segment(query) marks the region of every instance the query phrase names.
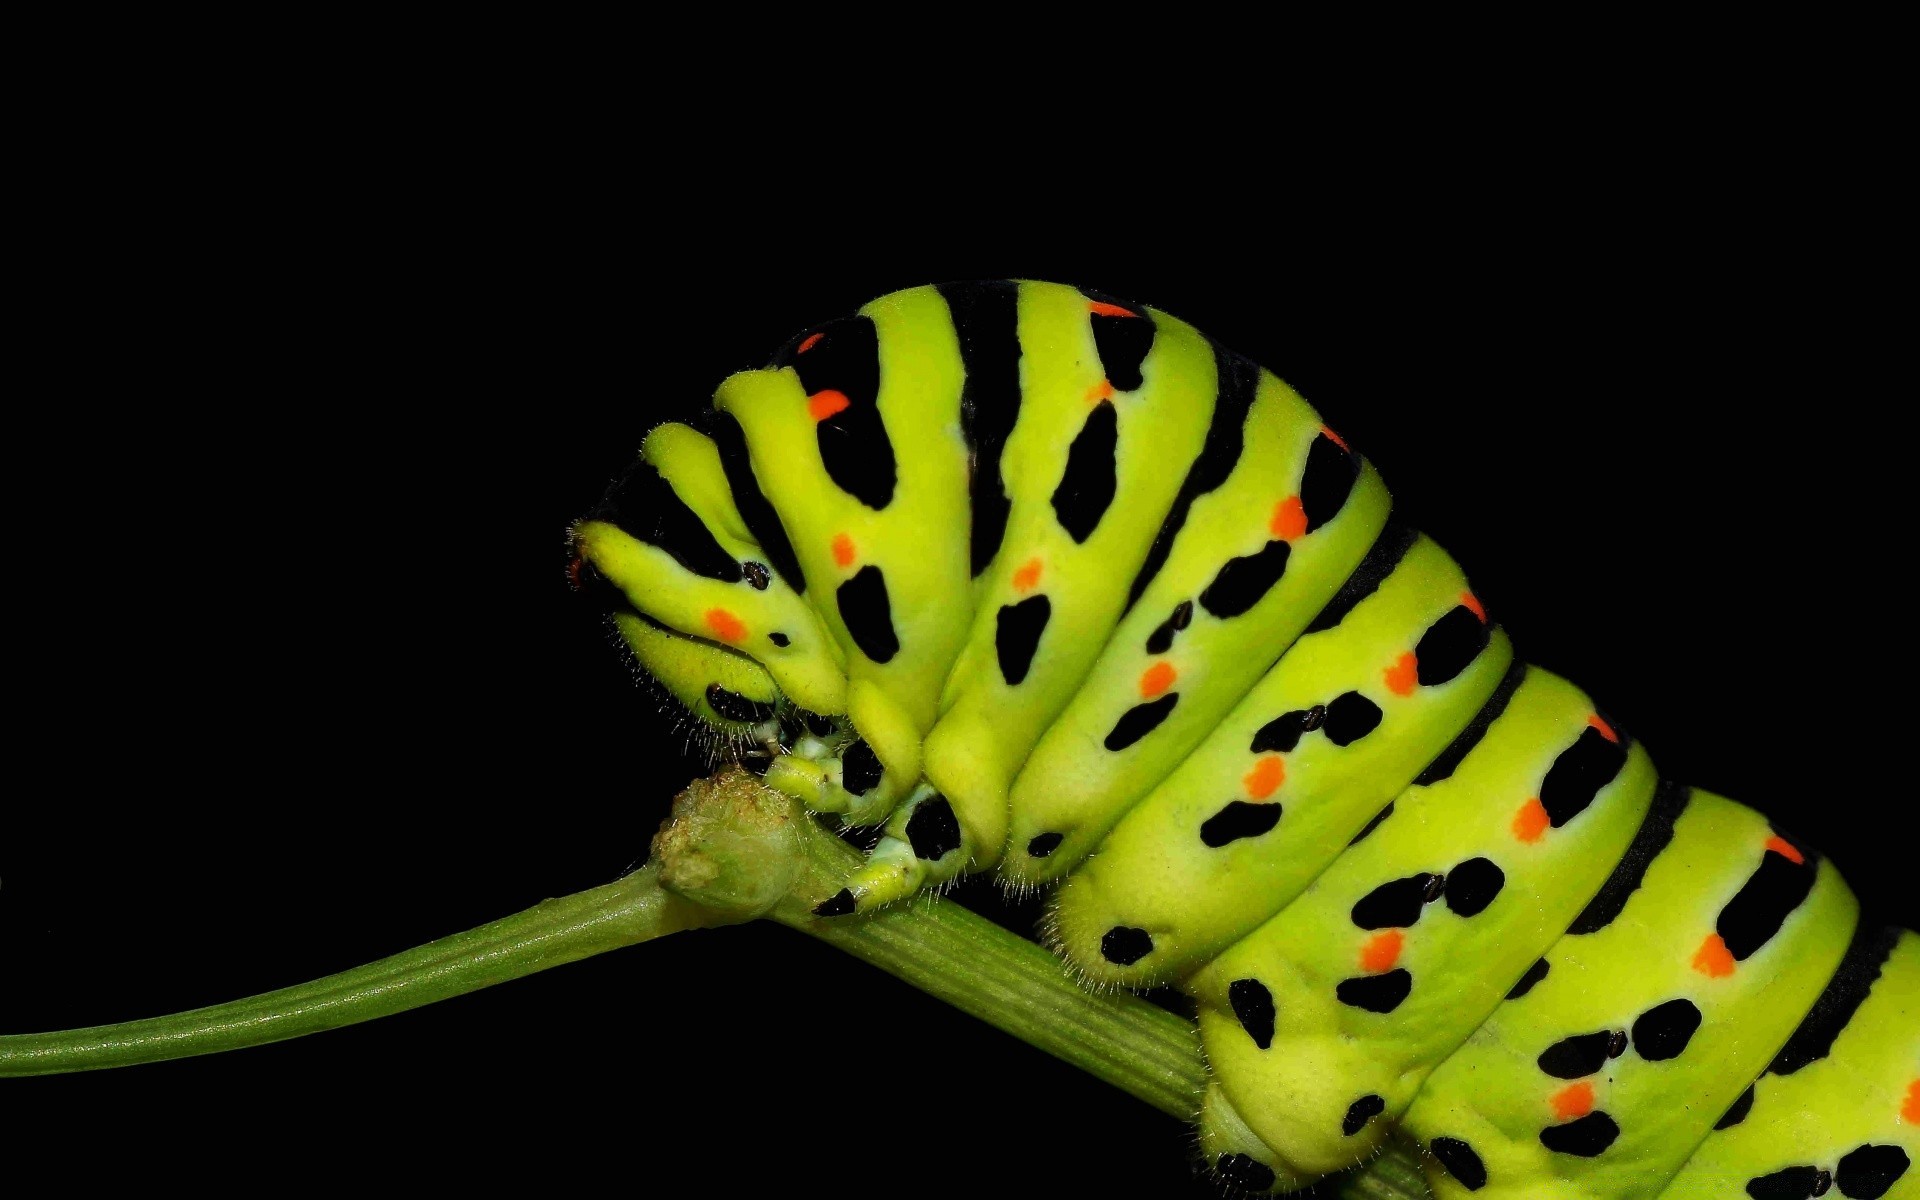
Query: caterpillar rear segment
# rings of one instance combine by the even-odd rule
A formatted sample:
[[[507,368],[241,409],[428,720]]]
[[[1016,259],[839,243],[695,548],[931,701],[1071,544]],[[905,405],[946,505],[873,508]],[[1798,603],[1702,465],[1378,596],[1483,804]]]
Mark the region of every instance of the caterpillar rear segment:
[[[1857,935],[1853,900],[1829,864],[1733,802],[1659,782],[1644,750],[1572,685],[1521,663],[1452,559],[1395,520],[1379,475],[1284,384],[1165,313],[1057,284],[989,282],[910,289],[796,337],[767,368],[728,378],[701,430],[665,424],[648,436],[641,463],[573,533],[575,583],[603,595],[641,667],[778,788],[849,824],[886,824],[866,867],[818,913],[841,918],[970,871],[994,870],[1013,888],[1058,882],[1045,935],[1091,983],[1180,986],[1195,997],[1215,1081],[1198,1104],[1208,1166],[1244,1192],[1286,1191],[1365,1160],[1395,1128],[1422,1146],[1437,1196],[1920,1196],[1910,1164],[1920,1112],[1920,971],[1912,935]]]

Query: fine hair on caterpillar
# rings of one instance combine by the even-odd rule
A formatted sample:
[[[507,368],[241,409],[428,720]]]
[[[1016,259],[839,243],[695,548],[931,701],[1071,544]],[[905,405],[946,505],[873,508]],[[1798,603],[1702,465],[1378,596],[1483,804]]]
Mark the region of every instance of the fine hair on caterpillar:
[[[1762,1194],[1821,1172],[1845,1194],[1881,1195],[1907,1173],[1900,1125],[1907,1070],[1871,1066],[1911,1040],[1899,1017],[1920,974],[1920,939],[1875,933],[1837,873],[1810,845],[1733,802],[1661,777],[1629,729],[1566,680],[1525,664],[1459,565],[1402,519],[1372,463],[1280,380],[1168,314],[1089,289],[990,280],[908,289],[794,336],[766,368],[727,378],[703,420],[654,428],[637,467],[572,532],[572,577],[605,599],[643,667],[683,697],[725,672],[731,689],[838,717],[852,739],[783,748],[763,765],[767,785],[849,825],[885,827],[863,870],[812,910],[820,920],[850,920],[973,872],[995,872],[1015,894],[1052,886],[1043,936],[1090,988],[1178,986],[1194,999],[1213,1078],[1197,1111],[1206,1164],[1227,1185],[1254,1192],[1294,1190],[1369,1159],[1395,1131],[1419,1144],[1436,1195],[1523,1195],[1551,1183],[1592,1194],[1677,1197],[1740,1175]],[[1767,1069],[1775,1050],[1838,1008],[1860,1014],[1826,1034],[1841,1050],[1819,1071]],[[1820,1117],[1792,1146],[1780,1129],[1809,1107]]]

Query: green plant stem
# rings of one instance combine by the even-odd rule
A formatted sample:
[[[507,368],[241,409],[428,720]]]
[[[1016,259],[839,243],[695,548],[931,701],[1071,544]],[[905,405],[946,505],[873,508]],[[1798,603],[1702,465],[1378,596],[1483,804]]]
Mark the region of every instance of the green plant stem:
[[[387,1015],[673,932],[767,917],[833,945],[1183,1120],[1193,1119],[1208,1075],[1193,1024],[1128,993],[1089,993],[1048,952],[959,906],[929,897],[861,917],[815,918],[812,907],[836,893],[861,860],[858,853],[815,823],[798,806],[740,772],[693,784],[676,799],[673,818],[656,838],[649,866],[612,884],[563,898],[354,970],[260,996],[159,1018],[73,1031],[0,1036],[0,1077],[120,1066],[258,1045]],[[1345,1182],[1343,1195],[1356,1200],[1421,1200],[1428,1195],[1406,1150],[1395,1147]]]
[[[1183,1018],[1126,992],[1092,993],[1080,986],[1055,956],[963,907],[928,897],[859,917],[816,918],[813,907],[838,892],[862,856],[802,813],[798,806],[740,776],[721,775],[686,805],[676,803],[675,819],[655,841],[653,861],[662,864],[662,885],[694,901],[747,909],[820,939],[1185,1121],[1194,1121],[1208,1074],[1195,1027]],[[1394,1143],[1363,1170],[1345,1178],[1341,1194],[1349,1200],[1424,1200],[1429,1195],[1413,1155]]]
[[[687,928],[727,923],[728,918],[674,896],[657,886],[658,866],[650,865],[614,883],[543,903],[523,912],[339,974],[233,1002],[121,1024],[47,1033],[0,1036],[0,1077],[116,1067],[260,1045],[385,1016]]]
[[[931,899],[899,905],[857,919],[813,917],[812,905],[834,894],[861,859],[857,852],[810,821],[803,824],[808,868],[790,892],[766,914],[864,961],[1183,1120],[1194,1120],[1208,1075],[1193,1023],[1127,992],[1094,993],[1079,985],[1056,956],[961,906]]]
[[[1422,1200],[1430,1195],[1413,1151],[1402,1143],[1394,1142],[1364,1168],[1349,1175],[1340,1191],[1344,1200]]]

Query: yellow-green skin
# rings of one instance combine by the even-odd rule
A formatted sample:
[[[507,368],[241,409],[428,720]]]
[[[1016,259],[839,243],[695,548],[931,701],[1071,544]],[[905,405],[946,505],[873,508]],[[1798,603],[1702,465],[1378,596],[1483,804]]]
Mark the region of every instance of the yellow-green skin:
[[[1512,662],[1511,648],[1504,631],[1458,678],[1398,695],[1383,681],[1383,667],[1412,649],[1419,633],[1457,604],[1468,588],[1464,574],[1434,542],[1421,536],[1390,575],[1338,625],[1303,637],[1191,754],[1130,811],[1058,890],[1050,914],[1050,940],[1100,984],[1149,987],[1186,976],[1287,904],[1474,718]],[[1284,778],[1268,799],[1285,807],[1285,820],[1266,837],[1236,840],[1212,855],[1195,855],[1190,848],[1226,796],[1249,796],[1245,783],[1264,756],[1248,749],[1257,731],[1276,714],[1310,707],[1351,689],[1383,708],[1382,732],[1346,748],[1309,736],[1284,757]],[[1129,966],[1108,962],[1098,953],[1099,938],[1115,925],[1145,928],[1153,937],[1154,951]]]
[[[1089,327],[1086,298],[1071,288],[1032,284],[1021,291],[1019,314],[1022,349],[1022,410],[1001,462],[1012,507],[1001,551],[982,577],[971,631],[943,695],[941,720],[926,741],[926,777],[952,802],[966,837],[966,855],[976,869],[994,866],[1008,840],[1010,791],[1034,747],[1076,695],[1126,603],[1127,589],[1190,462],[1198,454],[1214,404],[1212,352],[1205,338],[1189,326],[1156,312],[1157,338],[1141,366],[1141,387],[1112,397],[1130,419],[1121,423],[1115,456],[1117,493],[1133,503],[1113,505],[1084,543],[1076,543],[1056,520],[1050,497],[1064,473],[1069,448],[1104,380]],[[1043,587],[1053,613],[1023,683],[1010,687],[1000,674],[995,647],[997,613]],[[1031,588],[1019,586],[1017,575],[1037,562],[1040,573]]]
[[[1573,821],[1528,844],[1513,835],[1514,815],[1536,794],[1556,755],[1584,732],[1595,710],[1586,696],[1557,676],[1532,668],[1497,721],[1451,777],[1401,794],[1392,819],[1340,857],[1286,908],[1195,975],[1188,985],[1199,1000],[1202,1040],[1226,1098],[1277,1156],[1268,1165],[1299,1187],[1372,1153],[1439,1065],[1493,1012],[1514,981],[1566,929],[1627,847],[1649,806],[1656,781],[1651,763],[1636,745],[1620,775]],[[1376,884],[1425,872],[1440,873],[1486,854],[1505,876],[1489,907],[1468,918],[1453,914],[1445,897],[1423,905],[1414,925],[1366,932],[1348,916]],[[1382,1014],[1338,1002],[1334,989],[1343,980],[1383,972],[1390,966],[1411,972],[1412,990],[1393,1011]],[[1228,1003],[1229,984],[1255,978],[1270,991],[1278,1019],[1270,1049],[1256,1047]],[[1371,1095],[1383,1099],[1383,1117],[1343,1135],[1343,1118],[1357,1099]],[[1369,964],[1368,953],[1380,938],[1405,944],[1385,965]]]
[[[1729,973],[1702,972],[1693,956],[1763,854],[1801,854],[1741,806],[1697,792],[1615,919],[1590,933],[1566,934],[1657,822],[1653,764],[1570,683],[1518,665],[1456,564],[1427,539],[1396,535],[1383,482],[1293,391],[1170,316],[1058,285],[1025,282],[909,289],[863,307],[876,346],[872,396],[806,386],[807,354],[846,345],[843,321],[796,340],[776,366],[729,377],[714,405],[738,425],[745,465],[702,432],[666,424],[647,437],[644,459],[712,539],[709,558],[743,563],[739,581],[696,573],[618,505],[574,527],[575,576],[617,589],[616,627],[637,659],[700,722],[764,757],[767,782],[853,824],[887,823],[867,867],[820,914],[844,919],[965,871],[995,868],[1015,888],[1059,881],[1046,936],[1090,983],[1180,986],[1194,996],[1215,1081],[1201,1101],[1199,1144],[1212,1170],[1246,1192],[1282,1191],[1363,1161],[1396,1126],[1426,1149],[1467,1142],[1486,1180],[1429,1159],[1437,1196],[1592,1197],[1732,1195],[1803,1148],[1825,1166],[1871,1137],[1914,1150],[1900,1087],[1917,1087],[1915,940],[1909,934],[1830,1056],[1790,1076],[1761,1076],[1747,1123],[1709,1136],[1713,1124],[1781,1048],[1823,989],[1854,932],[1853,902],[1829,863],[1774,935]],[[1546,1148],[1567,1081],[1542,1073],[1542,1048],[1591,1029],[1629,1029],[1650,1004],[1685,996],[1704,1016],[1679,1058],[1648,1063],[1629,1048],[1588,1082],[1620,1135],[1591,1158]],[[897,464],[890,502],[863,502],[820,448],[842,412],[868,418]],[[1112,419],[1111,501],[1076,535],[1062,506],[1076,451],[1102,409]],[[1585,807],[1549,828],[1539,798],[1544,777],[1598,737],[1619,750]],[[837,598],[868,567],[883,575],[896,652],[880,662],[864,651]],[[1218,617],[1201,599],[1238,563],[1279,552],[1285,570],[1243,610]],[[1389,884],[1419,875],[1434,893],[1403,926],[1361,929],[1356,904]],[[800,578],[783,578],[727,471],[746,470],[790,545]],[[994,467],[1008,515],[990,557],[974,561],[972,490]],[[1051,608],[1027,658],[1005,647],[1004,613],[1044,593]],[[1496,865],[1503,882],[1484,908],[1454,907],[1479,859]],[[1413,982],[1384,1012],[1341,990],[1399,972]],[[1334,743],[1334,698],[1379,714],[1371,733]],[[976,442],[995,397],[1018,408],[1001,447]],[[1169,694],[1178,699],[1146,733],[1115,740],[1126,720]],[[1450,674],[1426,681],[1442,631],[1468,650]],[[793,735],[795,708],[835,719],[833,734]],[[1294,717],[1304,732],[1281,749],[1260,740]],[[1887,1195],[1914,1195],[1911,1171]],[[1310,495],[1328,510],[1301,522]]]
[[[773,504],[798,556],[818,615],[842,652],[848,676],[844,708],[813,708],[818,712],[846,712],[887,768],[880,793],[870,798],[882,813],[909,790],[922,774],[921,743],[932,727],[970,609],[965,542],[953,533],[967,526],[966,448],[959,435],[960,358],[940,297],[920,289],[883,297],[860,310],[877,326],[881,359],[878,404],[899,463],[897,492],[886,509],[875,511],[833,485],[822,464],[806,397],[794,369],[737,373],[721,384],[714,406],[737,418],[745,434],[761,489]],[[893,621],[901,651],[883,665],[858,652],[836,606],[820,602],[866,565],[882,567],[893,598]]]
[[[1695,966],[1718,913],[1759,862],[1772,831],[1759,813],[1697,789],[1674,827],[1673,842],[1654,862],[1618,919],[1592,935],[1561,937],[1544,956],[1551,970],[1526,996],[1504,1005],[1431,1078],[1406,1118],[1406,1128],[1424,1142],[1443,1135],[1466,1139],[1484,1162],[1490,1182],[1471,1193],[1434,1161],[1427,1172],[1437,1197],[1550,1197],[1556,1200],[1623,1200],[1656,1195],[1702,1137],[1792,1033],[1838,965],[1857,920],[1857,904],[1830,864],[1822,862],[1812,894],[1756,954],[1721,977]],[[1541,1128],[1556,1122],[1551,1097],[1570,1085],[1540,1072],[1536,1058],[1560,1038],[1597,1030],[1626,1031],[1648,1008],[1677,998],[1692,1001],[1705,1018],[1680,1057],[1650,1063],[1630,1048],[1590,1079],[1594,1110],[1609,1113],[1622,1130],[1605,1155],[1587,1158],[1551,1152],[1540,1141]]]
[[[1863,1146],[1896,1146],[1911,1160],[1920,1160],[1920,936],[1904,931],[1863,1003],[1832,1043],[1829,1054],[1789,1074],[1764,1073],[1754,1084],[1752,1104],[1744,1120],[1710,1133],[1660,1195],[1663,1200],[1695,1200],[1741,1194],[1750,1181],[1783,1171],[1810,1166],[1831,1172]],[[1920,1198],[1920,1175],[1910,1171],[1883,1194],[1889,1200]]]
[[[1064,841],[1044,858],[1010,853],[1002,874],[1020,884],[1037,885],[1059,877],[1078,864],[1140,797],[1216,729],[1229,708],[1269,670],[1358,565],[1385,525],[1390,499],[1376,471],[1367,465],[1344,506],[1329,524],[1294,539],[1284,577],[1249,611],[1230,620],[1218,620],[1199,605],[1168,653],[1151,654],[1145,645],[1175,605],[1204,591],[1225,558],[1251,555],[1274,538],[1275,511],[1296,496],[1309,447],[1322,430],[1318,415],[1285,384],[1269,375],[1261,380],[1244,427],[1245,448],[1234,471],[1218,489],[1198,498],[1164,566],[1107,640],[1105,650],[1023,767],[1012,791],[1010,847],[1021,848],[1039,833],[1063,833]],[[1143,697],[1139,683],[1151,666],[1170,666],[1181,701],[1154,734],[1117,755],[1105,751],[1101,741],[1127,708]],[[1123,583],[1132,576],[1100,572]]]

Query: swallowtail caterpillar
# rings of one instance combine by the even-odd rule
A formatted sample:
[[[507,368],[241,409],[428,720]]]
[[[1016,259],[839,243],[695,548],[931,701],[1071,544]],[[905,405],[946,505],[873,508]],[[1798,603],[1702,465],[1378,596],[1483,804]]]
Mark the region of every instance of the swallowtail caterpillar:
[[[203,850],[172,809],[145,805],[121,852],[94,807],[75,813],[72,839],[11,839],[0,919],[13,960],[8,1030],[127,1018],[230,998],[368,959],[610,877],[635,859],[685,749],[634,693],[557,579],[555,533],[619,467],[663,396],[680,406],[807,318],[831,316],[900,279],[821,303],[814,264],[791,280],[756,275],[753,301],[695,280],[642,322],[596,295],[572,306],[556,291],[552,331],[500,293],[466,305],[453,287],[426,306],[395,300],[410,343],[426,308],[493,336],[429,336],[417,370],[368,391],[384,363],[342,333],[299,360],[341,363],[329,404],[303,407],[314,438],[281,445],[236,481],[232,454],[183,471],[175,454],[144,501],[211,483],[185,523],[175,502],[126,530],[156,535],[153,577],[204,580],[128,662],[81,673],[134,719],[112,742],[145,772],[172,772],[208,748],[233,777],[191,807],[250,824],[260,854]],[[1534,290],[1540,302],[1440,304],[1447,287],[1393,276],[1385,305],[1358,305],[1333,271],[1264,288],[1109,276],[1118,294],[1159,299],[1298,383],[1382,468],[1408,509],[1471,569],[1526,650],[1613,704],[1675,773],[1760,803],[1889,900],[1900,848],[1860,842],[1886,789],[1829,786],[1884,758],[1896,737],[1810,659],[1754,640],[1769,669],[1743,688],[1679,650],[1640,676],[1606,674],[1654,638],[1716,651],[1716,613],[1762,631],[1784,621],[1840,660],[1881,662],[1861,551],[1829,517],[1873,440],[1853,429],[1847,465],[1731,410],[1740,439],[1714,440],[1725,397],[1865,396],[1817,387],[1833,359],[1806,309],[1769,321],[1778,299],[1756,287],[1718,295],[1704,266],[1625,313],[1580,299],[1580,285]],[[414,1114],[430,1109],[449,1127],[539,1129],[550,1140],[578,1139],[581,1119],[624,1157],[685,1167],[770,1155],[793,1180],[907,1168],[917,1191],[975,1194],[987,1179],[1128,1194],[1185,1194],[1181,1131],[1134,1101],[858,965],[777,930],[750,926],[543,975],[416,1014],[262,1050],[97,1075],[10,1081],[16,1150],[34,1145],[35,1120],[108,1113],[123,1144],[143,1131],[169,1155],[205,1136],[205,1114],[181,1096],[247,1096],[223,1112],[223,1160],[265,1151],[288,1163],[421,1154]],[[1627,520],[1567,522],[1549,469],[1621,423],[1650,433],[1618,443]],[[907,1039],[949,1051],[870,1126],[845,1119],[848,1080]],[[651,1097],[583,1110],[554,1098],[646,1076],[690,1017],[684,1108]],[[1592,580],[1548,565],[1559,591],[1523,591],[1542,566],[1504,519],[1546,494],[1541,543],[1599,542]],[[1775,545],[1816,576],[1848,580],[1846,609],[1792,609],[1835,589],[1779,589]],[[1677,585],[1656,542],[1684,523],[1718,573]],[[1735,474],[1750,435],[1819,504],[1779,501],[1772,472]],[[466,401],[555,396],[505,432]],[[571,755],[582,732],[631,738],[646,751],[614,762]],[[228,708],[181,707],[170,678],[204,678],[208,661]],[[739,1028],[772,997],[800,1010],[792,1035]],[[33,913],[28,868],[78,884]],[[399,395],[462,398],[431,420],[387,407]],[[1591,597],[1622,580],[1649,589],[1650,623],[1627,592],[1609,609]],[[304,614],[298,653],[261,656],[286,630],[286,613]],[[469,1161],[491,1181],[514,1165],[498,1154]],[[1698,722],[1656,718],[1690,692]],[[1526,421],[1534,393],[1554,403],[1551,423]],[[661,962],[698,987],[659,991]],[[754,1114],[750,1132],[717,1116],[727,1105]],[[1798,389],[1773,384],[1781,346],[1789,364]],[[181,540],[181,528],[224,528],[225,539]],[[231,897],[276,897],[245,915]],[[1488,396],[1494,416],[1454,413]],[[401,798],[381,787],[397,757]],[[1825,412],[1815,442],[1837,445]]]
[[[1627,727],[1568,682],[1522,663],[1458,564],[1398,520],[1379,474],[1287,386],[1169,315],[1098,293],[1042,283],[976,283],[900,291],[794,338],[766,369],[729,377],[703,430],[666,424],[649,435],[641,462],[574,531],[573,581],[603,599],[636,662],[777,788],[850,823],[885,825],[866,871],[820,912],[843,920],[967,873],[992,871],[1016,889],[1052,888],[1047,937],[1092,984],[1180,987],[1194,997],[1215,1080],[1201,1110],[1199,1146],[1219,1177],[1254,1193],[1297,1187],[1365,1159],[1396,1126],[1422,1146],[1436,1196],[1915,1196],[1920,1108],[1920,938],[1865,923],[1831,862],[1742,805],[1662,779]]]

